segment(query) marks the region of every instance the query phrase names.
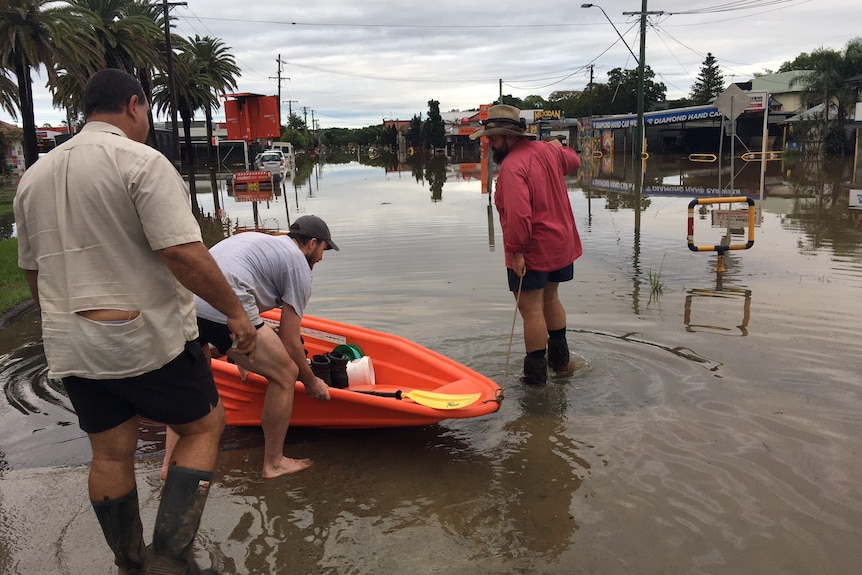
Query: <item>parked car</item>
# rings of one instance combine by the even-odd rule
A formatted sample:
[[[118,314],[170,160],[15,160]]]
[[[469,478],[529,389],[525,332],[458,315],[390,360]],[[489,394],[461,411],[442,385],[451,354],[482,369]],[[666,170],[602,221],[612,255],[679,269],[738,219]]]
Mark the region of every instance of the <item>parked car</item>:
[[[254,165],[254,170],[267,170],[272,172],[274,182],[281,182],[284,178],[286,169],[284,156],[282,152],[278,150],[267,150],[255,156]]]

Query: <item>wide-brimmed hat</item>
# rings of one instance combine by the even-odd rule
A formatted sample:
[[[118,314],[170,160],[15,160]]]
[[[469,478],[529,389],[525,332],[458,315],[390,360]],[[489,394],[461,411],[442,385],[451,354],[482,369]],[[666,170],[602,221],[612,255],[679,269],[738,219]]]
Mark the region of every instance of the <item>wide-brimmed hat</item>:
[[[513,106],[501,104],[489,107],[488,118],[484,120],[480,120],[481,127],[469,136],[472,141],[483,136],[502,135],[525,137],[529,137],[533,135],[526,131],[526,123],[524,119],[520,117],[520,109]]]
[[[324,240],[328,243],[326,249],[332,249],[339,251],[338,247],[332,240],[330,231],[326,223],[319,217],[312,215],[306,215],[300,217],[291,224],[289,228],[289,236],[294,237],[298,237],[315,238],[319,240]]]

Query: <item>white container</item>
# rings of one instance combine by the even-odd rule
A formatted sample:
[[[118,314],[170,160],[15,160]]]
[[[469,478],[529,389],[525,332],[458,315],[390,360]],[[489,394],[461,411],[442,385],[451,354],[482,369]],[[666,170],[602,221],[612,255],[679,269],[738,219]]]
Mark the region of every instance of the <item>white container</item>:
[[[358,359],[347,362],[347,374],[350,387],[360,386],[375,385],[375,376],[371,358],[368,356],[364,356]]]

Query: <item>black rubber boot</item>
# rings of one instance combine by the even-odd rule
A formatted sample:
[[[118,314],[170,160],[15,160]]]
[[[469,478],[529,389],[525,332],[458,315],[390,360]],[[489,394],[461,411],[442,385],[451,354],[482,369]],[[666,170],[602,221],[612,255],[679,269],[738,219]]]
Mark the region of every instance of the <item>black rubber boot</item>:
[[[311,368],[315,376],[323,380],[328,386],[332,386],[331,373],[331,363],[329,357],[325,355],[315,355],[312,357]]]
[[[138,494],[136,488],[125,496],[115,499],[96,502],[91,502],[94,510],[107,542],[115,556],[115,563],[119,568],[119,575],[144,575],[149,552],[144,543],[142,522],[140,518]]]
[[[566,372],[569,370],[570,354],[565,334],[565,328],[560,333],[549,333],[548,346],[548,363],[551,369],[558,373]]]
[[[339,352],[331,352],[327,354],[331,364],[331,368],[330,372],[331,376],[331,387],[343,389],[348,387],[347,364],[349,360],[346,356]]]
[[[545,350],[537,350],[539,351],[529,353],[525,356],[524,363],[524,375],[521,380],[524,384],[537,387],[546,385],[547,381],[547,375],[548,363],[545,354]]]
[[[201,570],[195,561],[193,545],[208,494],[213,473],[173,465],[169,468],[156,518],[152,546],[152,556],[145,571],[146,575],[218,575],[217,571],[211,569]]]

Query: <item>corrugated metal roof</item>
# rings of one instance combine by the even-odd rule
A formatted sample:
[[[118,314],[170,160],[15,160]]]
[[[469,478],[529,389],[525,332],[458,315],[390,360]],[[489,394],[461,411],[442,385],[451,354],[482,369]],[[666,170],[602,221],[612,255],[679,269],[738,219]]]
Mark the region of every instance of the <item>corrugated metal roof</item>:
[[[771,94],[793,92],[800,92],[805,86],[800,82],[793,84],[795,79],[813,72],[809,70],[797,70],[755,77],[751,80],[752,86],[752,91],[765,91]]]

